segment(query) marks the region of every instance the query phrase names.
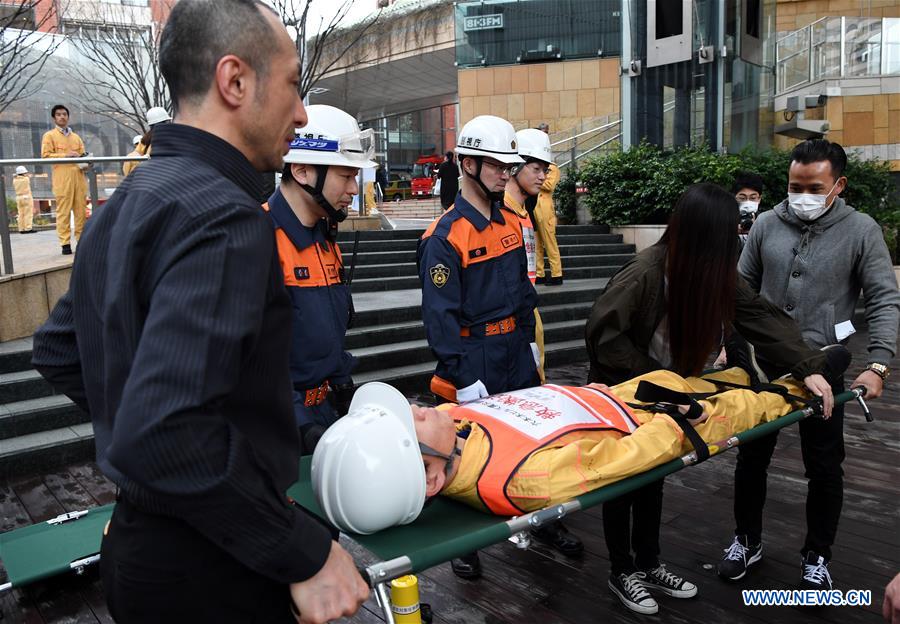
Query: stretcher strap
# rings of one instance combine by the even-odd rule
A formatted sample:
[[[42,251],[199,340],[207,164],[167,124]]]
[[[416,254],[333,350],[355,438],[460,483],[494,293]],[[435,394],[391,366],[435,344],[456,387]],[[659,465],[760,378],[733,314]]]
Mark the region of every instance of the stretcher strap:
[[[664,413],[670,416],[682,430],[692,445],[697,455],[698,462],[707,460],[710,455],[707,445],[700,435],[689,421],[701,417],[703,413],[702,407],[692,395],[661,386],[642,379],[634,395],[637,400],[646,402],[650,405],[628,403],[629,406],[657,413]],[[688,414],[682,414],[679,409],[679,405],[689,405]]]

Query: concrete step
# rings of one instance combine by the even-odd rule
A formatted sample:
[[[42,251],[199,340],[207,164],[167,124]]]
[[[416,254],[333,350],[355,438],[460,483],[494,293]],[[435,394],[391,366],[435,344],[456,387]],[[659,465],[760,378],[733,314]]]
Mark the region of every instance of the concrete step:
[[[356,250],[360,253],[394,251],[415,250],[419,237],[415,237],[395,239],[367,239],[361,237]],[[593,244],[591,245],[614,244],[622,244],[622,236],[618,235],[598,233],[574,234],[557,235],[557,241],[560,246]],[[337,239],[348,264],[354,248],[353,239],[345,240]],[[397,230],[404,232],[409,232],[414,230]]]
[[[425,339],[425,333],[424,326],[420,318],[412,320],[351,329],[347,333],[345,347],[349,350],[359,349],[366,346],[385,345],[390,345],[405,341]],[[582,322],[586,320],[593,304],[592,300],[554,305],[539,308],[544,323],[553,323],[561,321],[581,320]]]
[[[41,474],[67,464],[91,460],[95,457],[93,429],[91,423],[83,423],[28,434],[5,440],[0,451],[0,475],[6,478],[27,474]]]
[[[15,372],[0,374],[0,405],[47,396],[53,394],[52,388],[36,370],[30,369]]]
[[[420,284],[418,277],[414,274],[402,276],[361,278],[354,276],[352,287],[352,293],[360,293],[419,288]],[[603,266],[599,257],[591,266],[581,267],[564,268],[564,277],[568,279],[583,280],[587,279],[606,278],[613,276],[620,269],[620,264]]]
[[[369,381],[382,381],[396,387],[407,396],[413,397],[429,393],[429,384],[434,371],[434,361],[415,363],[354,375],[354,381],[359,384],[365,383]],[[585,346],[583,338],[547,345],[545,350],[547,367],[563,366],[586,358]]]
[[[90,421],[90,416],[74,404],[68,397],[61,395],[53,395],[0,405],[0,439],[4,440],[45,430],[76,425]]]
[[[432,351],[424,337],[417,339],[409,339],[399,342],[371,345],[349,350],[357,359],[357,365],[354,371],[354,379],[360,374],[429,361],[434,362],[435,358]],[[584,319],[575,319],[549,323],[544,322],[544,333],[545,347],[554,344],[579,339],[583,341],[584,329]]]
[[[615,255],[627,257],[623,263],[628,261],[633,256],[635,249],[634,245],[621,243],[622,244],[609,243],[593,245],[566,245],[559,247],[564,266],[569,258],[578,258],[595,255]],[[416,250],[413,245],[410,249],[387,251],[358,252],[355,262],[357,270],[363,266],[411,262],[416,263]],[[342,246],[344,261],[348,269],[353,262],[352,245],[348,250],[347,246]]]
[[[356,279],[363,280],[374,278],[385,278],[417,275],[417,268],[415,262],[399,262],[386,264],[359,265],[355,267],[353,285],[357,283]],[[570,274],[572,269],[590,267],[605,267],[609,266],[620,267],[632,258],[633,254],[605,254],[601,255],[578,256],[564,259],[563,268],[566,275]]]
[[[30,337],[25,339],[18,339],[0,343],[0,374],[14,372],[24,370],[31,368],[32,339]]]

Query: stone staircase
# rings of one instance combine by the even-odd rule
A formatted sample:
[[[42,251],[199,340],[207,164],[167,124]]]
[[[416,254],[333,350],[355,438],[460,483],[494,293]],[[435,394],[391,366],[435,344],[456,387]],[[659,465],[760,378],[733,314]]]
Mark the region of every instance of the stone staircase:
[[[421,317],[419,284],[415,266],[415,249],[422,230],[361,232],[352,287],[356,311],[353,327],[347,333],[347,347],[359,360],[353,379],[358,383],[377,380],[393,384],[409,396],[425,393],[434,367],[434,358],[426,342]],[[88,416],[63,396],[57,395],[31,366],[31,338],[0,343],[0,481],[10,476],[50,470],[54,467],[93,458],[93,434]],[[595,226],[562,226],[557,229],[566,280],[561,287],[538,286],[545,335],[547,368],[584,360],[584,324],[593,301],[616,269],[633,256],[634,246],[622,244],[620,236],[607,234]],[[354,233],[340,233],[339,239],[347,267],[352,262]]]

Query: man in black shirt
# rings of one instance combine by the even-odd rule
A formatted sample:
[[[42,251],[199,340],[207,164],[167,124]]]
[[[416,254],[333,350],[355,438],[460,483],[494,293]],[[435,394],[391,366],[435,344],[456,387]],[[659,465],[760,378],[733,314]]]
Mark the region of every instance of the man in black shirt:
[[[99,466],[120,488],[120,498],[102,545],[101,573],[111,613],[118,622],[293,622],[298,609],[304,622],[322,622],[355,612],[369,594],[351,559],[322,525],[289,503],[284,491],[297,477],[299,442],[293,414],[289,362],[291,305],[283,285],[271,224],[259,205],[262,183],[258,172],[279,169],[296,127],[307,122],[298,92],[299,66],[294,45],[273,10],[254,0],[183,0],[174,6],[160,41],[160,64],[176,105],[176,122],[155,129],[153,159],[130,175],[102,210],[93,216],[76,256],[70,287],[34,340],[34,365],[54,386],[92,414]]]

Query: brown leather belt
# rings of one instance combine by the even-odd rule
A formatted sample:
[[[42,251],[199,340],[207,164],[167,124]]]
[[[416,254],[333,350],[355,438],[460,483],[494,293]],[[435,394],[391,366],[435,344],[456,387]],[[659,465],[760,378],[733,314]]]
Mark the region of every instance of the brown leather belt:
[[[516,320],[514,316],[510,316],[503,319],[493,322],[471,327],[462,327],[460,331],[460,336],[467,337],[471,335],[473,327],[479,330],[483,327],[483,335],[488,336],[501,335],[513,332],[516,328]]]

